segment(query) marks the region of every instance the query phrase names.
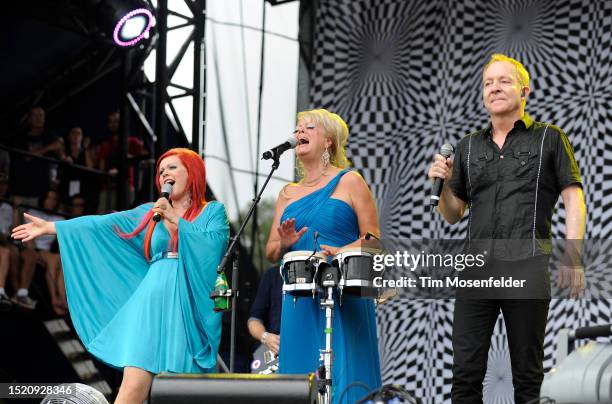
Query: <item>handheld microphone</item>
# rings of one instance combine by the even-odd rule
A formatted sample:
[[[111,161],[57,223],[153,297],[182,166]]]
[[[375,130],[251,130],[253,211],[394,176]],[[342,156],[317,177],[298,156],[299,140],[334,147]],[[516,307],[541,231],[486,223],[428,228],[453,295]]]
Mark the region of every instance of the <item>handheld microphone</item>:
[[[165,198],[169,200],[169,197],[172,191],[173,185],[174,184],[168,183],[164,183],[161,188],[161,197]],[[155,213],[153,216],[153,221],[158,222],[161,220],[162,216],[160,213]]]
[[[273,158],[274,156],[278,157],[287,150],[292,149],[296,147],[298,142],[296,138],[292,136],[283,143],[263,153],[262,158],[263,160],[267,160]]]
[[[434,207],[438,205],[444,181],[444,180],[440,178],[436,178],[432,187],[432,191],[430,197],[430,206]],[[442,145],[439,152],[446,160],[455,152],[454,148],[451,144],[447,143]]]

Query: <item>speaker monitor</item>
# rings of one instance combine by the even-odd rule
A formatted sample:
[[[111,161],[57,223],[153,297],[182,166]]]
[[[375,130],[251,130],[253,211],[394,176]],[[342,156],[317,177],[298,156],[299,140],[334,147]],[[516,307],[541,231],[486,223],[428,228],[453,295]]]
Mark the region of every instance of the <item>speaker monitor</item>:
[[[288,404],[311,404],[316,403],[317,394],[316,387],[316,380],[313,374],[307,375],[269,375],[247,374],[162,374],[155,377],[151,388],[150,399],[150,404],[187,404],[194,403],[221,404],[242,403],[257,404],[261,403]]]

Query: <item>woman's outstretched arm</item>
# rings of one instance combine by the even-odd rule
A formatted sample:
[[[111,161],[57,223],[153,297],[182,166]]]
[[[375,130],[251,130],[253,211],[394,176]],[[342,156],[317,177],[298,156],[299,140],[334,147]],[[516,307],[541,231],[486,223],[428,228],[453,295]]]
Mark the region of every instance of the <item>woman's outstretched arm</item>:
[[[42,235],[56,235],[55,223],[44,220],[24,212],[25,219],[31,221],[16,227],[12,230],[12,238],[26,242],[34,239]]]

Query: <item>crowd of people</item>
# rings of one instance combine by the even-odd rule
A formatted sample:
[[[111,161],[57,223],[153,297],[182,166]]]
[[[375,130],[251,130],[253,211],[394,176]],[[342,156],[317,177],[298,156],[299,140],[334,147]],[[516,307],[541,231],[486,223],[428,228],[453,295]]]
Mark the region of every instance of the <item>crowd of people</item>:
[[[16,306],[30,310],[36,309],[37,301],[30,296],[30,288],[37,267],[44,268],[50,303],[56,315],[65,315],[67,311],[66,295],[56,236],[49,236],[25,243],[16,242],[10,238],[10,229],[24,222],[23,212],[54,221],[62,220],[87,214],[104,213],[117,209],[117,194],[116,187],[121,159],[119,147],[119,135],[120,113],[113,110],[108,116],[107,128],[100,130],[105,133],[94,143],[84,132],[81,126],[74,124],[66,125],[67,130],[62,134],[49,129],[46,124],[46,114],[43,108],[36,106],[29,111],[24,127],[13,135],[1,141],[0,154],[0,311],[9,310]],[[146,159],[148,152],[142,140],[130,135],[128,139],[128,157]],[[130,204],[135,200],[137,179],[134,165],[130,165],[128,173],[129,183],[127,199]]]

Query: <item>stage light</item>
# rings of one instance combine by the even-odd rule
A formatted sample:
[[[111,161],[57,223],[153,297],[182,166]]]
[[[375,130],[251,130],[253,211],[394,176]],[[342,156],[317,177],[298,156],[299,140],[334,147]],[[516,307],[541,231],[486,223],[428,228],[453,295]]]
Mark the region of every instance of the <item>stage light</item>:
[[[141,0],[87,0],[90,6],[92,16],[97,22],[101,32],[104,36],[111,37],[115,44],[122,47],[128,47],[136,44],[145,38],[148,38],[149,32],[155,21],[153,13],[147,8],[145,3]]]
[[[122,46],[131,46],[148,36],[148,33],[153,24],[154,18],[152,13],[147,8],[140,8],[131,11],[123,16],[115,26],[113,34],[113,38],[116,44]]]

